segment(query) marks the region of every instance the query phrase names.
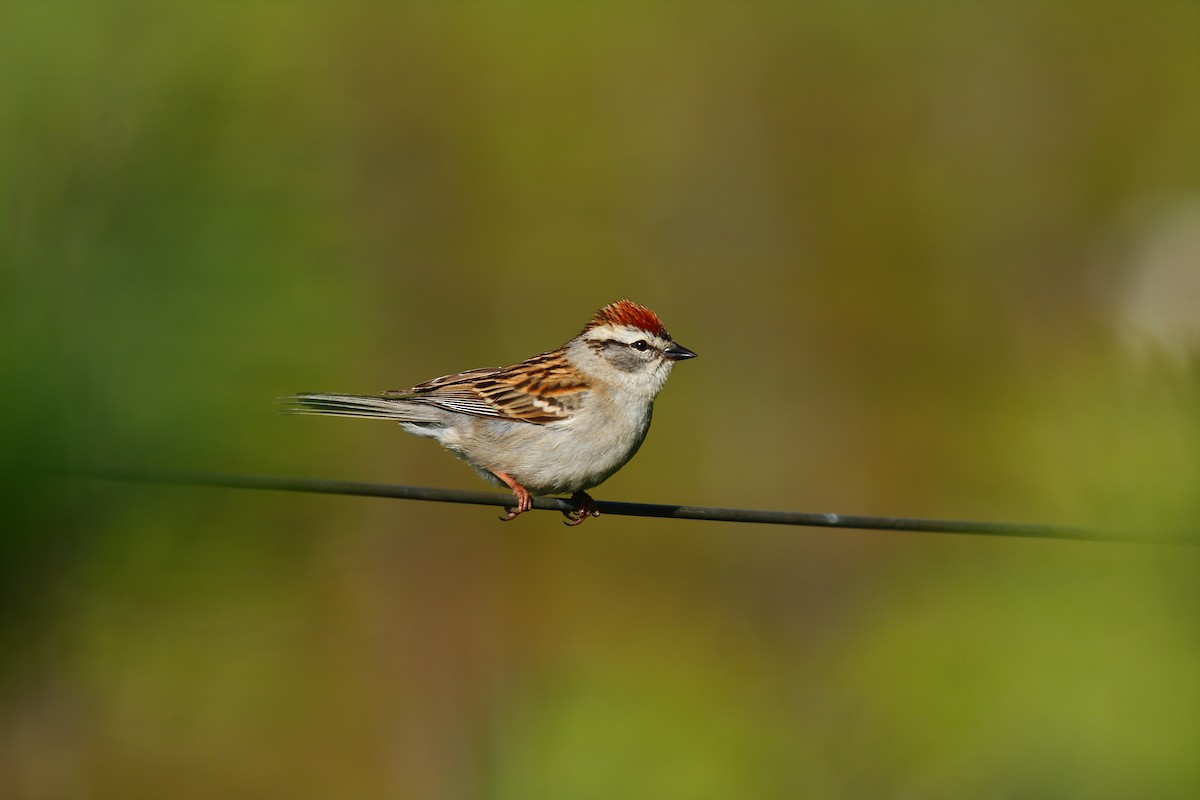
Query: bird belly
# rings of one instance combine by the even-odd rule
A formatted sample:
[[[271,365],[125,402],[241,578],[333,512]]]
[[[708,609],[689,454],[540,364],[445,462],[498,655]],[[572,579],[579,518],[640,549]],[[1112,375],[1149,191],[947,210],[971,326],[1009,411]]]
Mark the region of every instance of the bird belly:
[[[644,415],[605,420],[601,426],[591,421],[587,431],[580,431],[577,419],[541,425],[505,420],[477,418],[469,425],[454,429],[447,428],[434,435],[448,449],[467,462],[486,478],[499,472],[507,473],[532,492],[540,494],[572,493],[599,485],[623,466],[636,452],[647,434],[651,416],[648,410]]]

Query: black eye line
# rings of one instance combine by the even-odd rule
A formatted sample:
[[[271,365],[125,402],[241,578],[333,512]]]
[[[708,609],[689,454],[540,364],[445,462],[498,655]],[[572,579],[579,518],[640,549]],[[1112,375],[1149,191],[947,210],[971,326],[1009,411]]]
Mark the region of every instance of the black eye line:
[[[601,341],[603,346],[608,346],[612,345],[632,348],[641,352],[647,352],[651,350],[657,351],[659,349],[644,339],[640,339],[634,342],[629,343],[613,338]],[[639,343],[643,347],[638,347]]]

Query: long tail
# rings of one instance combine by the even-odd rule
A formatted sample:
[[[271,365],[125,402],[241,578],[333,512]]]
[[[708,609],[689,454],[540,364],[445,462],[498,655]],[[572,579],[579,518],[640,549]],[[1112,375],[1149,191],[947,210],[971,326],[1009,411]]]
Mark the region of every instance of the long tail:
[[[437,410],[422,403],[415,403],[408,399],[331,393],[306,393],[284,398],[281,402],[284,413],[324,415],[373,419],[383,419],[404,422],[426,423],[439,421]]]

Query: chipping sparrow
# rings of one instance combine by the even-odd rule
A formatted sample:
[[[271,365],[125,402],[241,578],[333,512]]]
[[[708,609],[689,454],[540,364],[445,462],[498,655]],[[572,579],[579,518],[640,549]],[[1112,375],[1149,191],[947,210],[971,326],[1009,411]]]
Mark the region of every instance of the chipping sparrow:
[[[299,394],[288,400],[292,412],[395,420],[410,434],[432,438],[472,466],[484,479],[510,487],[517,502],[502,519],[509,521],[532,507],[532,494],[572,493],[579,510],[565,513],[569,525],[577,525],[590,516],[600,516],[596,504],[584,490],[600,484],[628,462],[641,446],[650,426],[654,400],[663,387],[675,362],[697,355],[673,341],[657,315],[648,308],[624,299],[600,309],[579,335],[558,348],[508,367],[475,369],[430,380],[409,389],[388,391],[376,396],[321,393]]]

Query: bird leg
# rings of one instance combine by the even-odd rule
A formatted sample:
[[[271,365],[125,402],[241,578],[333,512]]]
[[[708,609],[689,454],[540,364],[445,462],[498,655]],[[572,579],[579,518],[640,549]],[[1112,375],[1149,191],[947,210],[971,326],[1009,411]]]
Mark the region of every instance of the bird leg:
[[[516,506],[507,508],[507,516],[501,517],[501,521],[510,521],[532,508],[532,494],[513,477],[503,472],[494,472],[496,476],[512,489],[516,500]]]
[[[590,517],[600,517],[600,511],[594,499],[584,491],[577,491],[572,496],[571,500],[579,507],[575,510],[562,512],[567,519],[566,526],[577,526]]]

